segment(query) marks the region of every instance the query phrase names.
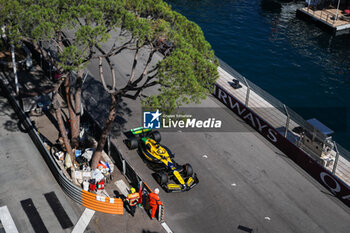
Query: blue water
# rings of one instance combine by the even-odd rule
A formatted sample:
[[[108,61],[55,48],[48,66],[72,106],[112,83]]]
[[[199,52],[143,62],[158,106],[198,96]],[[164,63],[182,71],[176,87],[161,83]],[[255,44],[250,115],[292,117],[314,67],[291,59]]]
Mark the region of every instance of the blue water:
[[[296,9],[303,6],[303,1],[296,1],[288,3],[272,3],[266,0],[167,0],[173,9],[185,15],[188,19],[197,23],[203,30],[206,38],[211,44],[215,54],[247,78],[295,110],[306,119],[315,117],[329,127],[335,130],[333,138],[339,143],[350,150],[350,124],[349,120],[350,98],[350,35],[340,36],[335,37],[318,28],[314,24],[306,22],[296,18]]]

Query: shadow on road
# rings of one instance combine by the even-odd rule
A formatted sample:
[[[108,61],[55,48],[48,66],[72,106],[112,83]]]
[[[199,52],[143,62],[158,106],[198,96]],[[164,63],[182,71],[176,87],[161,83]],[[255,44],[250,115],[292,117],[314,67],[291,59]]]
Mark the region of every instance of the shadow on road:
[[[105,120],[107,119],[111,101],[110,96],[104,89],[100,81],[95,80],[90,76],[88,76],[85,81],[83,85],[83,89],[82,94],[84,101],[84,105],[86,109],[101,125],[103,127]],[[124,130],[124,126],[126,122],[126,118],[130,117],[132,115],[132,111],[122,99],[118,104],[117,111],[117,115],[112,129],[110,133],[111,137],[119,137]]]
[[[5,130],[12,132],[22,131],[22,127],[20,127],[21,124],[17,116],[14,112],[11,106],[8,102],[6,98],[0,98],[0,109],[1,109],[0,113],[0,117],[5,117],[10,119],[3,122],[1,122]],[[3,96],[3,93],[1,93],[1,96]]]

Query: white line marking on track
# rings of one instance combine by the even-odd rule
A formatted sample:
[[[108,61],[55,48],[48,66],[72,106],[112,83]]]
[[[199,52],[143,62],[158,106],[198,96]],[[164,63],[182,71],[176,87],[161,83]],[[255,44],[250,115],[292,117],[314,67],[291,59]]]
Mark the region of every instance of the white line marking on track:
[[[84,233],[85,230],[93,216],[95,212],[96,211],[86,208],[78,221],[76,225],[75,225],[73,230],[72,233]]]
[[[161,223],[161,225],[165,230],[167,233],[173,233],[173,232],[165,222]]]
[[[0,219],[4,229],[6,233],[18,233],[18,231],[15,224],[7,207],[8,206],[4,206],[0,207]]]

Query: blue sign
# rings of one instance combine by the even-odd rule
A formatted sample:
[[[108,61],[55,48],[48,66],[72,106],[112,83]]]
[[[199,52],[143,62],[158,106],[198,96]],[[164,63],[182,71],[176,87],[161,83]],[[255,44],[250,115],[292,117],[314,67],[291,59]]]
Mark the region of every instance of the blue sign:
[[[144,112],[143,115],[143,128],[148,128],[157,129],[161,128],[161,122],[160,118],[161,114],[158,109],[156,112]]]

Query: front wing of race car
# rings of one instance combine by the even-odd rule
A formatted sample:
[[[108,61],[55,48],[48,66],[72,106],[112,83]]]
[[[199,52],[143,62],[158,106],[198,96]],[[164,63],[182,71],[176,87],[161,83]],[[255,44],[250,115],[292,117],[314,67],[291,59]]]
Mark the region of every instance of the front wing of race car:
[[[185,183],[183,184],[169,183],[171,182],[162,185],[162,187],[165,191],[170,192],[181,192],[188,191],[198,184],[199,182],[198,178],[197,177],[196,173],[194,173],[193,176],[189,177],[186,179],[184,179]]]

